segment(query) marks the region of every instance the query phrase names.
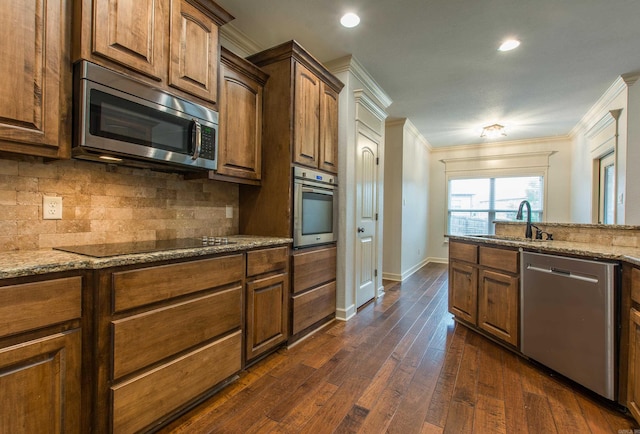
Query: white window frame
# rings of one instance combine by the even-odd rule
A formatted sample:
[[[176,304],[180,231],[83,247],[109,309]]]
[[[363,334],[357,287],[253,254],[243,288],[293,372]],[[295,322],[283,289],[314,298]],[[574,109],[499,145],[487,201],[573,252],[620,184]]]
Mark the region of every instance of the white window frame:
[[[516,174],[505,175],[504,173],[490,175],[485,172],[485,173],[473,175],[465,174],[465,176],[456,176],[453,174],[447,176],[446,185],[446,202],[445,225],[445,233],[450,234],[449,225],[449,215],[451,211],[469,212],[476,211],[483,213],[488,213],[489,225],[495,220],[495,212],[504,210],[488,209],[490,210],[467,210],[463,209],[459,210],[453,210],[449,209],[449,185],[451,180],[476,179],[487,179],[523,177],[542,177],[542,209],[540,210],[542,213],[542,222],[546,221],[546,186],[547,182],[545,174],[539,172],[537,173],[532,172],[528,173],[519,172]]]
[[[531,153],[511,154],[447,159],[439,160],[445,164],[445,177],[444,234],[448,234],[449,215],[449,183],[451,179],[458,179],[516,177],[539,176],[543,178],[543,194],[542,203],[543,215],[542,221],[546,223],[548,216],[548,176],[549,158],[555,151],[544,151]]]

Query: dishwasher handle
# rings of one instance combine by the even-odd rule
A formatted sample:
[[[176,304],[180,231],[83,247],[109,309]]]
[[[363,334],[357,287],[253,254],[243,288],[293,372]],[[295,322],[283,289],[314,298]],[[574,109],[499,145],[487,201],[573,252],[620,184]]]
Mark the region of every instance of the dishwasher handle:
[[[587,282],[596,284],[598,283],[598,279],[594,277],[586,275],[579,274],[553,267],[547,268],[543,268],[528,264],[526,269],[536,272],[541,272],[547,274],[563,276],[569,278]]]

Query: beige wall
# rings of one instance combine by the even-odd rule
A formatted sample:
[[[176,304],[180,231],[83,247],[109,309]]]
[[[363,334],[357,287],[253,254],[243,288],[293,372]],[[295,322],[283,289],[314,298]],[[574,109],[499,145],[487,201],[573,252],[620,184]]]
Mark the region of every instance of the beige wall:
[[[395,280],[403,280],[425,264],[427,259],[429,192],[429,174],[430,150],[427,142],[408,119],[403,119],[386,122],[385,172],[384,189],[385,193],[383,259],[383,278]]]
[[[73,160],[44,163],[39,158],[26,158],[21,161],[0,158],[0,251],[47,248],[54,246],[192,237],[230,235],[238,232],[238,187],[233,184],[204,180],[185,181],[182,175],[119,167],[110,172],[107,165]],[[63,196],[63,220],[42,220],[42,196]],[[226,205],[233,206],[233,218],[226,219]]]

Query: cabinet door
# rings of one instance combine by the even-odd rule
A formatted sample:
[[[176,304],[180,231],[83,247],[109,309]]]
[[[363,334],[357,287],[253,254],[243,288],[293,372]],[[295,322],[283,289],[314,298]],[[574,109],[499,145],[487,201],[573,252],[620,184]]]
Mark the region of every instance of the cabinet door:
[[[218,163],[217,173],[219,174],[252,180],[261,180],[262,128],[262,110],[263,86],[248,77],[244,76],[222,63],[221,68],[222,79],[219,111],[220,117]]]
[[[211,102],[217,102],[217,97],[219,52],[218,43],[218,26],[212,19],[185,0],[173,0],[171,8],[169,85]]]
[[[320,136],[319,159],[319,168],[332,173],[338,173],[338,94],[332,89],[325,84],[321,82],[320,119]]]
[[[473,324],[476,324],[477,314],[477,285],[478,269],[476,267],[455,261],[451,261],[449,269],[449,312]]]
[[[636,421],[640,421],[640,311],[632,308],[630,312],[630,326],[629,333],[630,337],[629,344],[628,371],[627,396],[627,407]]]
[[[94,0],[95,9],[92,23],[94,38],[93,52],[157,80],[162,81],[165,77],[164,45],[166,40],[166,10],[167,0]]]
[[[7,433],[80,433],[81,342],[80,331],[76,329],[68,332],[56,334],[6,348],[0,350],[0,424],[0,432]]]
[[[515,346],[518,344],[518,286],[519,278],[510,275],[486,270],[480,270],[479,275],[478,302],[478,326],[482,329],[498,338]]]
[[[70,34],[70,0],[53,0],[46,2],[34,0],[3,0],[0,4],[0,50],[3,54],[0,64],[0,127],[0,150],[50,157],[69,157],[71,129],[70,120],[71,73],[69,60]]]
[[[320,88],[321,82],[318,77],[301,64],[295,63],[295,89],[294,112],[294,135],[293,162],[313,167],[318,167],[318,151],[320,136]]]
[[[288,295],[287,274],[280,274],[256,280],[247,283],[247,315],[246,358],[249,360],[261,354],[287,339],[287,324],[286,299]]]

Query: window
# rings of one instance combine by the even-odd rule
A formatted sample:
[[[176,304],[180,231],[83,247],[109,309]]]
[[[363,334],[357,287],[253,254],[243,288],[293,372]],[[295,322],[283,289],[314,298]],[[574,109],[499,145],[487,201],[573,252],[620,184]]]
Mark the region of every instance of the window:
[[[515,221],[518,208],[522,200],[528,200],[531,206],[531,222],[542,222],[543,214],[543,176],[531,176],[519,177],[449,178],[448,189],[448,222],[447,233],[454,235],[481,234],[494,234],[493,220]],[[523,217],[526,218],[526,210]]]

